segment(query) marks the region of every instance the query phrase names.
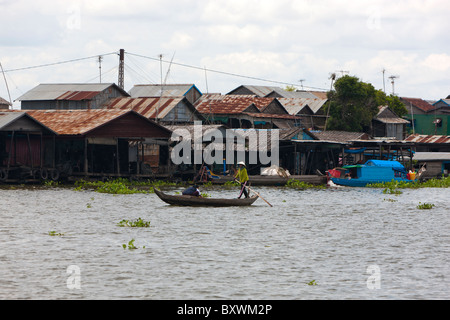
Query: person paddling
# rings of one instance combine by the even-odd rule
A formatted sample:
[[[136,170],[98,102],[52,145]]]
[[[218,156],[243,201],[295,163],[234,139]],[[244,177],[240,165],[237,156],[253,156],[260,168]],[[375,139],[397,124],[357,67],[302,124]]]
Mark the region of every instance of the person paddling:
[[[237,178],[241,185],[241,190],[238,199],[240,199],[242,195],[243,193],[246,199],[247,198],[249,197],[248,193],[246,189],[246,186],[249,180],[246,167],[245,168],[245,163],[241,161],[242,162],[238,162],[239,168],[234,178],[236,179]]]
[[[182,192],[182,195],[189,195],[194,196],[201,197],[201,194],[198,188],[198,185],[194,185],[186,189]]]

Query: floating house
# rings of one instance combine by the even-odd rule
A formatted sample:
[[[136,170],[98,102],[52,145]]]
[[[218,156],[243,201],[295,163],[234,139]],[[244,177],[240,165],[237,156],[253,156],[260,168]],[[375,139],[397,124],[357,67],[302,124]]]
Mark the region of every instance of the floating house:
[[[128,93],[113,83],[102,83],[98,84],[41,84],[30,90],[16,100],[21,101],[21,110],[54,110],[97,109],[101,108],[110,99],[123,96],[128,97]]]
[[[287,128],[295,126],[296,117],[288,114],[287,110],[283,106],[276,98],[261,98],[250,95],[230,95],[211,94],[204,95],[196,102],[195,107],[209,123],[217,123],[224,124],[231,128],[241,128],[245,129],[252,128],[268,129],[273,128]]]
[[[192,105],[202,96],[202,92],[193,84],[162,84],[164,85],[156,84],[140,84],[135,86],[128,92],[132,98],[143,98],[166,97],[172,97],[170,98],[182,97],[186,98]]]
[[[406,127],[409,123],[409,121],[401,118],[396,115],[388,106],[378,106],[379,111],[378,114],[373,118],[372,123],[372,136],[377,137],[388,137],[393,138],[399,140],[403,140],[406,135]]]
[[[413,157],[413,160],[417,161],[418,168],[424,166],[426,170],[423,174],[422,178],[433,178],[445,176],[448,176],[450,169],[450,152],[416,152]]]
[[[132,110],[151,120],[159,121],[165,124],[178,124],[183,123],[190,124],[196,121],[203,121],[204,117],[197,110],[187,98],[183,97],[142,97],[138,98],[124,97],[119,97],[110,100],[102,106],[106,109],[125,110]]]
[[[53,139],[56,134],[53,130],[44,125],[24,112],[6,111],[0,113],[0,182],[40,179],[41,173],[45,169],[44,156],[45,151],[43,141],[49,139]],[[51,169],[51,165],[47,167]]]
[[[168,140],[172,132],[165,128],[132,110],[112,110],[96,109],[94,110],[36,110],[26,112],[33,118],[52,130],[57,135],[51,140],[46,141],[46,147],[53,152],[47,152],[44,160],[47,164],[51,164],[59,170],[56,174],[68,177],[72,176],[93,177],[142,176],[153,177],[157,174],[167,174],[170,168]]]
[[[11,103],[1,97],[0,98],[0,111],[3,110],[9,110],[12,105]]]

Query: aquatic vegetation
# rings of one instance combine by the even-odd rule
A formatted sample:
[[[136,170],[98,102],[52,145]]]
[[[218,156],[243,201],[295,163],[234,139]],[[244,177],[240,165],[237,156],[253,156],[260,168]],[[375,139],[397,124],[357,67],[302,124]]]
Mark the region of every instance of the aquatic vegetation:
[[[430,203],[423,203],[423,205],[420,201],[418,206],[417,204],[417,209],[433,209],[431,208],[435,207],[435,205]]]
[[[43,182],[44,186],[51,187],[56,187],[61,185],[61,182],[52,180],[47,180]]]
[[[398,200],[388,198],[386,199],[387,198],[383,199],[384,201],[393,202],[398,202]]]
[[[134,245],[134,243],[135,239],[130,240],[128,243],[128,247],[127,244],[123,244],[122,246],[124,249],[128,248],[129,250],[136,249],[138,248]]]
[[[136,219],[138,220],[132,221],[126,220],[124,219],[118,223],[118,226],[123,227],[150,227],[150,221],[146,221],[141,218]]]
[[[47,233],[51,236],[61,236],[65,235],[63,233],[59,233],[55,231],[50,231]]]
[[[227,181],[222,185],[227,186],[240,186],[240,183],[234,180],[230,181]]]
[[[201,196],[204,198],[209,198],[212,196],[210,194],[206,193],[201,193]]]
[[[306,284],[311,286],[314,285],[318,285],[316,281],[317,280],[313,280],[308,283]]]
[[[153,193],[153,187],[170,186],[174,186],[178,185],[175,183],[159,180],[133,181],[123,178],[116,178],[118,179],[103,181],[88,181],[83,179],[75,182],[75,189],[73,190],[79,191],[85,189],[93,189],[97,192],[103,193],[118,194],[124,194],[147,193]]]
[[[384,194],[389,194],[398,195],[403,193],[403,192],[392,187],[387,187],[389,188],[385,188],[383,191]]]
[[[434,178],[424,181],[405,182],[401,181],[393,181],[381,183],[376,183],[367,185],[367,187],[378,188],[388,188],[392,189],[403,188],[410,188],[414,189],[421,188],[450,188],[450,176],[448,177]]]
[[[302,189],[326,189],[326,186],[324,185],[317,185],[311,184],[306,182],[293,179],[289,179],[286,184],[285,186],[289,188]]]
[[[123,249],[127,249],[128,248],[130,250],[138,249],[139,248],[134,245],[134,243],[135,239],[133,239],[128,242],[128,246],[127,244],[122,244]],[[145,249],[145,246],[141,247]]]

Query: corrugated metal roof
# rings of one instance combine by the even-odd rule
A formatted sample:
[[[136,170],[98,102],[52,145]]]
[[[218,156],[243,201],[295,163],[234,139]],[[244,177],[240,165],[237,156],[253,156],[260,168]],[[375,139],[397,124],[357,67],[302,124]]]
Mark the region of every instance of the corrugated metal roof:
[[[118,89],[123,91],[124,95],[129,95],[113,83],[103,83],[99,84],[97,83],[95,84],[41,84],[30,90],[18,98],[17,100],[21,101],[38,100],[57,100],[55,99],[63,100],[83,100],[80,98],[84,96],[87,97],[92,97],[101,92],[112,86],[116,86]]]
[[[100,92],[96,91],[68,91],[63,94],[55,99],[56,100],[68,100],[75,101],[90,100],[94,97]]]
[[[95,109],[93,110],[31,110],[26,112],[32,117],[55,132],[61,135],[83,135],[96,128],[131,111],[129,110],[117,110]]]
[[[41,123],[36,119],[32,117],[25,112],[16,110],[10,110],[8,111],[0,112],[0,130],[5,129],[7,130],[7,126],[13,123],[17,120],[23,117],[29,118],[29,121],[36,123],[45,130],[48,130],[49,132],[56,133],[50,128]],[[27,130],[27,127],[22,129]]]
[[[329,141],[333,141],[342,143],[346,143],[357,140],[362,140],[369,139],[369,137],[366,133],[354,132],[340,131],[328,130],[326,131],[309,131],[309,133],[313,135],[316,138],[320,140]]]
[[[190,89],[194,87],[201,94],[194,84],[166,84],[161,86],[160,84],[145,84],[140,85],[135,85],[129,92],[130,96],[134,98],[153,97],[159,97],[161,96],[166,97],[181,97],[185,96]],[[162,87],[162,92],[160,91]]]
[[[439,144],[446,143],[450,143],[450,136],[442,135],[426,135],[415,134],[408,136],[405,140],[405,141],[419,143],[435,143]]]
[[[108,104],[104,106],[108,109],[128,110],[132,110],[150,119],[156,119],[154,118],[162,119],[185,98],[181,97],[173,98],[168,97],[158,98],[140,98],[118,97],[120,98],[115,98],[108,102]]]
[[[314,114],[318,112],[319,110],[327,101],[326,99],[310,98],[277,98],[280,102],[291,115],[295,115],[300,112],[303,108],[307,106],[312,110]]]
[[[20,118],[25,115],[25,112],[11,112],[7,111],[9,112],[0,112],[0,130],[16,120]]]
[[[0,104],[4,104],[10,106],[12,105],[10,102],[1,97],[0,98]]]
[[[214,113],[212,114],[238,114],[243,112],[249,107],[253,104],[257,109],[261,111],[271,103],[275,98],[264,98],[256,97],[252,95],[223,95],[217,94],[215,95],[203,95],[198,101],[195,105],[196,109],[201,113],[206,114]]]
[[[450,160],[450,153],[442,152],[416,152],[413,156],[413,160],[422,161],[431,161],[435,160],[440,161],[445,161]]]

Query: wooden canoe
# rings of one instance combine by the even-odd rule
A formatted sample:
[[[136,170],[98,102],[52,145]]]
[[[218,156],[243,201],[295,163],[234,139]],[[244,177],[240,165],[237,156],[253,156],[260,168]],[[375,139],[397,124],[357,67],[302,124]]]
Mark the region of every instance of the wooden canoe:
[[[209,206],[216,207],[239,206],[250,206],[255,202],[258,197],[259,196],[255,195],[249,198],[234,199],[214,198],[207,198],[194,196],[182,195],[169,195],[162,192],[154,188],[155,194],[162,200],[167,203],[172,205],[185,206]]]

